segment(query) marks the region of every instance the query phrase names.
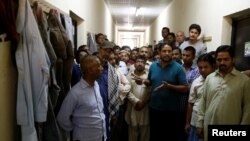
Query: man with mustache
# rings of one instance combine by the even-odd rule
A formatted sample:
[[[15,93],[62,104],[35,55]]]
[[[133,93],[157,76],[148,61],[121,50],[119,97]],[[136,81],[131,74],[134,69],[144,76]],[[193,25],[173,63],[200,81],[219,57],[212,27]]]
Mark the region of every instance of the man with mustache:
[[[244,74],[235,69],[234,65],[235,63],[234,53],[234,49],[230,46],[226,45],[222,45],[217,48],[215,56],[218,69],[207,77],[204,86],[204,91],[200,101],[200,104],[198,108],[196,127],[197,127],[196,132],[201,138],[203,135],[203,129],[204,131],[204,141],[207,141],[208,135],[208,125],[244,125],[242,124],[249,125],[250,123],[250,92],[249,94],[250,88],[250,79]]]
[[[148,75],[148,71],[145,70],[146,60],[147,60],[145,56],[141,55],[139,55],[135,61],[135,69],[134,71],[129,73],[127,77],[129,81],[131,84],[131,88],[132,88],[127,97],[129,101],[128,104],[125,115],[125,119],[128,124],[129,140],[130,141],[149,141],[150,130],[149,127],[149,114],[148,103],[150,95],[150,87],[146,87],[145,85],[138,85],[133,78],[135,77],[139,78],[146,79]]]
[[[150,112],[150,140],[153,141],[166,140],[170,139],[174,141],[180,140],[179,139],[180,116],[179,112],[180,108],[179,98],[180,94],[188,91],[188,87],[184,70],[182,66],[177,62],[172,60],[173,48],[167,44],[161,44],[159,48],[160,59],[151,64],[149,71],[148,78],[147,80],[143,80],[139,78],[135,78],[137,84],[144,84],[152,87],[152,91],[149,104]]]

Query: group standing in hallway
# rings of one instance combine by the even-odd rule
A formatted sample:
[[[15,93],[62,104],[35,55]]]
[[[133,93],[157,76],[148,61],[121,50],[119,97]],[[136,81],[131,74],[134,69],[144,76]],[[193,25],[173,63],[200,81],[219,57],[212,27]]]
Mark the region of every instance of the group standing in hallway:
[[[180,30],[176,33],[166,26],[162,28],[162,39],[156,44],[138,47],[120,46],[109,40],[104,33],[95,34],[94,38],[87,38],[89,44],[75,47],[67,24],[70,20],[52,8],[46,17],[37,3],[31,8],[27,0],[20,0],[21,4],[19,9],[16,33],[20,35],[14,56],[18,72],[17,107],[17,123],[21,128],[21,136],[23,141],[41,141],[45,140],[66,141],[159,141],[163,140],[186,141],[207,141],[208,135],[208,125],[232,124],[239,125],[250,125],[250,80],[249,69],[240,73],[235,66],[235,60],[234,47],[227,45],[222,45],[212,52],[207,52],[207,47],[200,37],[202,27],[198,24],[191,24],[187,30],[189,34],[185,37],[184,32]]]
[[[201,31],[200,25],[192,24],[189,29],[189,37],[185,37],[180,30],[176,36],[179,38],[177,42],[173,36],[168,37],[169,28],[164,27],[162,30],[163,40],[159,41],[159,44],[153,46],[153,48],[145,46],[138,48],[131,49],[127,46],[122,47],[116,46],[107,40],[100,46],[97,54],[100,58],[104,58],[116,69],[116,73],[123,77],[128,86],[126,91],[119,93],[118,99],[122,103],[114,117],[109,118],[106,130],[110,130],[110,134],[106,134],[111,141],[116,140],[143,141],[149,140],[153,141],[173,139],[183,141],[187,141],[207,140],[207,128],[203,127],[209,123],[203,118],[210,114],[214,114],[215,111],[207,111],[199,105],[203,103],[203,98],[205,95],[206,77],[212,75],[215,69],[223,72],[223,69],[230,68],[232,69],[227,71],[229,75],[234,74],[235,69],[232,62],[229,68],[230,64],[223,64],[230,58],[225,58],[222,65],[221,60],[218,56],[221,52],[227,52],[227,50],[220,51],[221,46],[215,51],[206,53],[206,47],[198,37]],[[236,109],[236,111],[242,111],[242,121],[231,121],[228,123],[241,124],[247,124],[250,118],[246,110],[249,109],[249,104],[243,101],[240,105],[245,105],[243,109]],[[249,77],[243,73],[239,73],[247,80],[241,84],[244,87],[242,93],[245,100],[249,99],[249,94],[243,94],[249,84]],[[119,80],[118,92],[126,85]],[[216,123],[208,122],[211,124],[217,124],[224,123],[224,120]],[[226,47],[232,50],[231,45]],[[221,107],[221,102],[216,104]],[[232,61],[234,56],[230,56]],[[171,44],[168,43],[168,39],[170,40]],[[150,60],[150,54],[153,54]],[[226,103],[223,107],[227,107]],[[104,91],[104,88],[99,90]],[[222,86],[218,84],[218,87]],[[107,116],[107,111],[105,115]],[[200,114],[202,114],[202,119]]]

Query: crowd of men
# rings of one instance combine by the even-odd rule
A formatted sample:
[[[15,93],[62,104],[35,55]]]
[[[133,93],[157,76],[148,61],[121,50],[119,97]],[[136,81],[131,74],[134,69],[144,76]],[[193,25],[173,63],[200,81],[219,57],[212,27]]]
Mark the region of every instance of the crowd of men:
[[[183,31],[179,31],[176,33],[170,32],[170,29],[166,27],[162,28],[162,39],[158,44],[140,47],[135,47],[132,49],[128,46],[124,46],[120,47],[107,40],[103,34],[97,34],[96,38],[96,42],[98,46],[98,52],[91,53],[88,47],[84,45],[79,47],[75,56],[76,62],[72,70],[72,87],[63,102],[57,117],[60,127],[65,130],[71,132],[73,141],[81,140],[96,141],[164,141],[170,139],[176,141],[192,141],[207,140],[208,134],[208,125],[217,125],[224,124],[233,125],[250,124],[250,86],[249,71],[240,72],[235,67],[235,60],[234,47],[227,45],[221,45],[215,51],[207,52],[207,48],[203,41],[198,38],[201,32],[201,27],[197,24],[192,24],[189,28],[189,34],[186,38]]]

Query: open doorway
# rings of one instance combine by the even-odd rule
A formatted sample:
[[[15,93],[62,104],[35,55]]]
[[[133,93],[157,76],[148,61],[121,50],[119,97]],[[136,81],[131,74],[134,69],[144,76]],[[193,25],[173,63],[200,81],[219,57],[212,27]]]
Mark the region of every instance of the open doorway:
[[[248,10],[249,12],[243,12],[246,14],[243,14],[237,17],[233,18],[232,29],[232,46],[236,47],[235,48],[235,53],[236,63],[235,65],[237,69],[241,71],[245,70],[250,69],[250,15],[250,10]]]
[[[117,42],[119,46],[128,46],[132,49],[134,48],[143,46],[144,42],[144,40],[145,32],[140,32],[136,31],[138,32],[124,31],[118,31],[118,42]]]

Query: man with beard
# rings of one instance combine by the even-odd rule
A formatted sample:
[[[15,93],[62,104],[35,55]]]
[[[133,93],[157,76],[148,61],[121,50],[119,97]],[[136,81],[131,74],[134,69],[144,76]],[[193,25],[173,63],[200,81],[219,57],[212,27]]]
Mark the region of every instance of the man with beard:
[[[215,56],[218,69],[207,77],[204,84],[204,91],[200,101],[200,104],[198,109],[196,127],[197,125],[196,133],[201,137],[203,136],[202,132],[204,129],[204,140],[207,141],[208,133],[207,128],[208,130],[208,125],[243,125],[241,124],[250,125],[250,92],[249,94],[250,88],[250,82],[248,77],[244,74],[235,69],[234,65],[235,63],[234,53],[234,49],[230,46],[226,45],[223,45],[217,48]]]
[[[149,55],[149,52],[147,47],[145,46],[141,46],[143,47],[139,48],[139,55],[141,55],[145,57],[146,58],[148,58]],[[149,69],[149,68],[152,63],[153,62],[148,61],[148,59],[146,60],[145,69],[148,73]],[[129,73],[133,72],[135,69],[134,63],[133,65],[131,65],[129,69]]]
[[[103,45],[101,45],[98,51],[99,53],[99,57],[101,61],[103,67],[103,71],[101,76],[97,81],[99,85],[104,107],[104,110],[106,125],[107,141],[110,141],[111,135],[112,130],[115,125],[114,126],[115,121],[117,121],[119,106],[119,89],[118,91],[119,85],[118,87],[119,81],[118,76],[114,67],[108,62],[110,53],[111,53],[114,45],[110,42],[106,41]]]
[[[175,140],[179,140],[179,117],[180,119],[179,112],[180,108],[179,99],[180,93],[184,93],[188,91],[188,87],[186,79],[185,73],[182,66],[175,61],[172,60],[172,47],[166,44],[164,44],[159,47],[160,60],[155,61],[150,67],[148,77],[148,81],[140,78],[135,78],[137,83],[140,84],[151,85],[153,91],[152,91],[149,104],[150,112],[150,141],[169,140],[167,139]]]
[[[128,95],[128,100],[129,100],[126,111],[125,115],[125,119],[128,124],[129,141],[149,141],[150,132],[149,127],[149,114],[148,103],[150,95],[150,87],[146,87],[145,85],[140,85],[136,84],[135,80],[133,80],[134,77],[143,79],[147,79],[148,73],[145,69],[146,60],[146,56],[139,55],[135,61],[135,70],[127,75],[128,79],[131,84],[132,88]]]

